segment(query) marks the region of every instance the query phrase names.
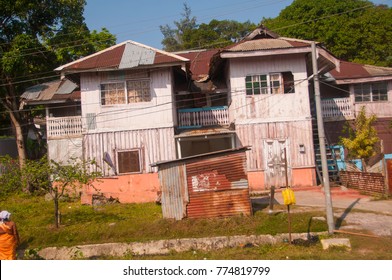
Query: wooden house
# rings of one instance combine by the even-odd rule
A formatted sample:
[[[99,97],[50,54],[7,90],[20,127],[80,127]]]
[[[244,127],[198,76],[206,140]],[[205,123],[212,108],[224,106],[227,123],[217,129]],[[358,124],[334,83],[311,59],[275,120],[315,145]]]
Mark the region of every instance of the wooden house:
[[[315,131],[314,96],[312,77],[311,42],[280,37],[261,26],[242,41],[224,49],[188,51],[169,53],[130,40],[57,68],[61,75],[79,82],[81,106],[79,118],[81,123],[81,155],[86,159],[95,159],[102,169],[104,177],[92,188],[85,188],[82,198],[83,203],[91,203],[93,194],[97,193],[97,189],[106,196],[118,198],[122,202],[140,202],[155,201],[160,190],[157,168],[153,163],[177,160],[203,154],[252,146],[246,153],[246,165],[249,188],[251,192],[263,191],[272,186],[285,186],[285,172],[287,168],[289,185],[294,186],[313,186],[317,184],[317,147]],[[341,76],[345,71],[346,64],[342,63],[317,43],[317,66],[321,75],[327,75],[324,83],[354,90],[354,84],[348,86],[341,84],[347,77]],[[350,97],[350,101],[355,101],[354,95],[344,95],[326,89],[323,84],[322,93],[325,119],[332,99]],[[391,87],[389,83],[387,95],[391,95]],[[356,82],[362,83],[364,76]]]

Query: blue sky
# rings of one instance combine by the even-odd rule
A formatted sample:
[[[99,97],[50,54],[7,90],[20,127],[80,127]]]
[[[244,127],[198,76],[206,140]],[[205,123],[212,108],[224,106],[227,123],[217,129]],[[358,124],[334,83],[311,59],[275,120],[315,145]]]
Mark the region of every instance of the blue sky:
[[[192,15],[196,17],[198,24],[203,23],[209,23],[212,19],[223,20],[235,20],[241,22],[250,21],[257,24],[261,21],[263,17],[276,17],[280,11],[291,4],[294,0],[143,0],[139,1],[125,0],[87,0],[87,4],[85,8],[85,20],[90,30],[94,29],[99,30],[105,26],[111,33],[116,35],[118,44],[126,40],[131,40],[157,48],[162,49],[161,42],[163,38],[159,26],[168,24],[174,28],[173,22],[181,20],[185,1],[191,9]],[[374,0],[373,3],[391,5],[392,0]]]

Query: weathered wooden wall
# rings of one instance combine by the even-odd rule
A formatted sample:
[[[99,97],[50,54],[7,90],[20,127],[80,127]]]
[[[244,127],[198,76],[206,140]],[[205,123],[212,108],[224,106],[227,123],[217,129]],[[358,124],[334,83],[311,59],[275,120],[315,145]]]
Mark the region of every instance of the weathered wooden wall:
[[[308,83],[306,69],[306,61],[303,55],[295,56],[283,56],[279,58],[269,58],[261,57],[236,59],[230,60],[230,84],[229,82],[232,103],[230,107],[230,119],[238,123],[245,122],[250,119],[254,122],[259,121],[278,121],[291,120],[310,116],[310,111],[308,89]],[[286,72],[284,71],[291,71],[294,77],[295,93],[283,94],[271,94],[265,95],[247,96],[245,92],[245,78],[247,75],[276,73]]]
[[[166,160],[171,160],[176,158],[176,153],[174,139],[174,128],[156,128],[154,129],[132,130],[100,133],[88,134],[84,135],[84,157],[87,159],[95,159],[99,166],[103,167],[104,176],[109,176],[114,175],[113,170],[103,161],[104,153],[108,153],[113,163],[116,163],[116,150],[137,149],[141,149],[141,156],[143,173],[147,173],[156,171],[149,165],[153,163]]]
[[[103,73],[90,73],[82,74],[81,81],[81,92],[83,119],[83,126],[87,131],[88,125],[88,115],[95,115],[95,127],[88,130],[91,132],[116,131],[134,129],[156,128],[173,126],[176,121],[175,105],[172,86],[173,82],[172,77],[172,73],[169,68],[164,70],[155,70],[148,72],[146,71],[138,73],[127,72],[116,75],[111,75]],[[101,105],[100,84],[104,82],[113,81],[124,81],[128,79],[136,79],[139,78],[149,78],[151,83],[150,85],[152,98],[150,102],[145,102],[117,105]]]

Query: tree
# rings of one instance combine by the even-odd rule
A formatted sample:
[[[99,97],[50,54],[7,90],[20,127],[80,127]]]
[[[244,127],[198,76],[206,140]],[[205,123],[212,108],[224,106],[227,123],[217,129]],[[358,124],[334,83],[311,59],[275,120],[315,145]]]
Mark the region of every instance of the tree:
[[[27,87],[57,77],[52,71],[59,65],[92,53],[115,44],[115,37],[105,29],[100,32],[90,32],[84,22],[83,13],[86,0],[0,0],[0,103],[9,115],[16,137],[20,165],[22,169],[27,159],[25,137],[28,126],[29,112],[19,110],[19,97]]]
[[[326,0],[322,1],[314,0],[295,0],[292,4],[281,11],[278,17],[274,18],[265,18],[261,21],[265,26],[283,36],[322,42],[332,53],[341,59],[361,63],[365,63],[383,66],[392,66],[392,50],[390,47],[392,44],[392,9],[385,5],[376,5],[369,1],[361,0],[349,0],[345,1],[335,0]]]
[[[49,161],[44,157],[37,161],[27,161],[27,162],[22,170],[23,176],[22,175],[23,180],[22,184],[28,184],[34,186],[35,191],[42,192],[51,196],[54,203],[54,220],[56,228],[58,228],[60,223],[59,208],[59,203],[64,196],[77,193],[81,189],[83,185],[91,185],[101,174],[100,170],[98,170],[94,161],[82,161],[78,159],[72,160],[66,163],[66,164],[53,161]]]
[[[249,21],[242,23],[235,21],[225,20],[219,21],[214,19],[207,24],[203,23],[198,25],[195,17],[191,17],[191,10],[187,4],[184,4],[184,13],[182,14],[183,18],[179,21],[174,22],[176,28],[174,29],[168,25],[160,26],[161,31],[164,37],[162,44],[166,51],[176,51],[194,49],[218,47],[224,47],[236,42],[237,42],[244,37],[250,32],[254,30],[257,26]]]
[[[376,120],[376,116],[374,115],[367,117],[364,105],[361,109],[354,122],[354,127],[347,125],[344,130],[348,130],[348,137],[341,137],[340,142],[348,151],[348,158],[360,158],[362,162],[364,172],[368,171],[367,170],[367,165],[369,160],[372,156],[376,155],[377,149],[377,145],[379,142],[376,129],[373,126],[373,124]]]

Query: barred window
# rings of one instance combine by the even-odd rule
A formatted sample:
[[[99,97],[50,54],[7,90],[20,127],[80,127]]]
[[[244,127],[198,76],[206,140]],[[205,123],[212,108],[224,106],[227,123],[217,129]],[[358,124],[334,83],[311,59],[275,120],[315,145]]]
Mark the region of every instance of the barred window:
[[[137,80],[133,81],[127,81],[128,102],[131,103],[143,102],[147,102],[151,101],[150,88],[150,84],[149,80]]]
[[[124,83],[122,82],[118,82],[120,83],[115,83],[101,84],[101,104],[103,105],[122,104],[126,104],[125,94]]]
[[[150,80],[146,79],[142,80],[129,80],[125,82],[117,82],[107,83],[101,84],[101,104],[103,105],[126,104],[143,102],[147,102],[151,101],[150,84]]]

